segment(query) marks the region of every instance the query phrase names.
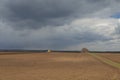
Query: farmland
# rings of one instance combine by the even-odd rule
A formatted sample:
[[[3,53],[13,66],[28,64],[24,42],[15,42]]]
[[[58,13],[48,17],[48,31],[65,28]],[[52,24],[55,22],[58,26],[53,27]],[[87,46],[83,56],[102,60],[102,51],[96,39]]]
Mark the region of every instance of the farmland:
[[[21,54],[12,54],[2,55],[4,54],[3,52],[1,56],[0,54],[0,80],[120,80],[120,69],[114,67],[107,64],[92,56],[88,54],[74,53],[56,53],[58,52],[50,53],[41,53],[23,54],[21,51]],[[116,62],[118,62],[120,61],[120,55],[118,54],[97,54],[101,56],[107,57]],[[115,57],[119,56],[118,58]]]
[[[116,54],[112,53],[109,53],[105,54],[98,54],[101,56],[109,59],[116,62],[120,63],[120,53],[114,53]]]

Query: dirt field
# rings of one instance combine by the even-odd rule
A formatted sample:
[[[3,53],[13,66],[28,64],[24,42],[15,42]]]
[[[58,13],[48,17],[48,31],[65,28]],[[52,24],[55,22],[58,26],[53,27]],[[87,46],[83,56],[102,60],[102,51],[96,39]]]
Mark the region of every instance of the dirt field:
[[[61,53],[34,53],[36,54],[32,53],[34,54],[20,54],[4,55],[0,55],[0,80],[120,80],[120,70],[118,69],[108,65],[100,61],[92,56],[88,54],[71,53],[67,54],[63,53],[59,54]]]
[[[120,53],[108,53],[106,54],[98,54],[101,56],[111,60],[116,62],[120,63]]]

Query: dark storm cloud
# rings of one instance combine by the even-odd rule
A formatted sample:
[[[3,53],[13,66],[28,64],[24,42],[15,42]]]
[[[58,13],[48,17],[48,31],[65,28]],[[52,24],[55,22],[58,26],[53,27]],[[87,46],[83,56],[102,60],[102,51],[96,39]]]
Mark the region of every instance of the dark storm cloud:
[[[103,8],[104,8],[110,4],[111,3],[107,0],[4,0],[6,1],[0,0],[5,4],[1,7],[5,7],[0,11],[3,13],[2,16],[10,25],[17,29],[24,29],[29,28],[34,29],[43,27],[48,26],[58,26],[63,25],[69,23],[69,22],[77,17],[83,17],[88,14],[92,14],[94,12]]]
[[[10,17],[7,17],[8,20],[12,26],[20,28],[34,28],[32,29],[42,27],[49,25],[47,26],[56,26],[61,25],[65,23],[66,19],[69,19],[69,16],[73,14],[77,11],[77,6],[71,6],[72,4],[72,2],[75,2],[76,5],[76,1],[73,1],[72,0],[68,2],[67,1],[51,0],[33,0],[35,1],[31,0],[11,0],[13,1],[8,1],[7,6],[7,7],[10,12],[12,14],[8,16]]]
[[[118,18],[110,19],[114,17],[109,17],[112,15],[119,13],[119,0],[0,0],[0,48],[9,49],[66,49],[72,46],[74,46],[89,43],[94,43],[96,46],[97,44],[93,42],[108,42],[112,40],[113,38],[113,41],[117,41],[117,37],[120,33],[120,29],[119,25],[116,29],[114,29],[114,25],[116,25],[117,21]],[[111,34],[114,32],[114,35]]]

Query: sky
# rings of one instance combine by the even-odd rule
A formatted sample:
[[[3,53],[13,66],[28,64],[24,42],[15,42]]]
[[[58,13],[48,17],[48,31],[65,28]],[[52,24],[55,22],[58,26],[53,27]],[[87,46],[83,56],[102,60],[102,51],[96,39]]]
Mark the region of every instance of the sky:
[[[0,0],[0,49],[31,49],[40,50],[44,49],[61,50],[80,50],[85,47],[89,49],[89,50],[110,51],[120,51],[120,0]]]

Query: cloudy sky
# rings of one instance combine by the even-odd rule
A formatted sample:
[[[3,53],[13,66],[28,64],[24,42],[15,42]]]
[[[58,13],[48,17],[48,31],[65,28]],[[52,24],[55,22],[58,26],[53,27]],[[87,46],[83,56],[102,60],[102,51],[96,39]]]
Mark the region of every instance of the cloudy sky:
[[[120,0],[0,0],[0,49],[45,49],[66,50],[81,50],[81,48],[85,47],[91,50],[109,50],[116,51],[120,50]]]

